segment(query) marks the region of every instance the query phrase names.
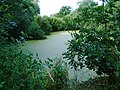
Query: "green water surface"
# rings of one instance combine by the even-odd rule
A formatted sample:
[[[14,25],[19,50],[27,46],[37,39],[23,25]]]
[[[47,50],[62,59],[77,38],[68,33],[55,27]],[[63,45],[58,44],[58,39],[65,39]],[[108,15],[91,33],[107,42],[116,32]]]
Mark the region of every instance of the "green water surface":
[[[67,41],[70,40],[71,40],[71,36],[69,32],[68,34],[68,31],[61,31],[59,32],[55,32],[48,36],[47,35],[47,39],[41,40],[34,40],[26,41],[24,45],[24,48],[30,52],[34,54],[37,53],[38,53],[39,57],[41,60],[45,60],[49,57],[50,58],[62,57],[62,55],[67,49]]]
[[[55,32],[48,36],[47,35],[47,39],[43,40],[34,40],[26,41],[24,44],[24,50],[28,51],[34,54],[34,56],[37,52],[39,57],[39,58],[44,61],[45,60],[47,60],[47,58],[54,58],[59,57],[57,58],[61,57],[62,59],[62,54],[67,51],[67,46],[68,48],[67,44],[68,40],[71,40],[72,39],[71,34],[67,31],[58,31],[60,32]],[[75,79],[79,80],[80,81],[85,81],[96,76],[95,72],[91,71],[86,68],[81,69],[77,71],[76,71],[73,69],[69,69],[71,68],[67,69],[69,70],[69,77]],[[70,66],[68,65],[69,68]]]

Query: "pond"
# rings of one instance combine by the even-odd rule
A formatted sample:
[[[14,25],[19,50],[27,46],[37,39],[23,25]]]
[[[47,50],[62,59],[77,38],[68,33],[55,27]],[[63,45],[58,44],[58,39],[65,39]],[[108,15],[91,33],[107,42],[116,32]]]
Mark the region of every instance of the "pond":
[[[24,50],[26,50],[34,54],[37,53],[38,53],[39,58],[42,60],[47,60],[47,58],[54,58],[58,57],[62,58],[62,54],[66,51],[67,51],[67,46],[68,48],[67,44],[68,40],[71,40],[72,39],[71,34],[67,31],[58,31],[60,32],[55,32],[48,36],[47,35],[47,39],[43,40],[33,40],[27,41],[24,45]],[[73,79],[76,79],[80,81],[84,81],[88,80],[88,79],[96,76],[95,72],[91,71],[86,68],[82,68],[84,69],[80,69],[79,71],[74,71],[73,69],[69,69],[69,77]]]
[[[70,40],[71,40],[71,36],[69,32],[68,34],[68,31],[58,31],[60,32],[55,32],[48,36],[47,35],[47,39],[41,40],[32,40],[28,41],[24,44],[25,46],[23,47],[32,53],[38,53],[39,56],[41,60],[47,60],[48,56],[50,58],[62,57],[62,53],[64,53],[67,49],[67,41]]]

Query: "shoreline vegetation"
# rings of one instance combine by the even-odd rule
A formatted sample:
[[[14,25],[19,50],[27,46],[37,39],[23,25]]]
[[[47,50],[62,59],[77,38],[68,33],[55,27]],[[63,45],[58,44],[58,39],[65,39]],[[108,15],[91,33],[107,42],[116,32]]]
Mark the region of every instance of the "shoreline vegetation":
[[[50,17],[46,16],[40,16],[40,9],[38,5],[38,0],[1,0],[0,3],[0,90],[119,90],[120,86],[120,22],[120,0],[102,0],[103,4],[100,6],[92,0],[84,0],[78,3],[78,8],[72,12],[72,8],[69,6],[63,6],[58,13],[51,15]],[[75,80],[69,80],[68,76],[68,72],[66,67],[67,63],[62,60],[58,58],[52,59],[48,58],[48,60],[43,63],[36,53],[36,58],[34,58],[32,54],[26,54],[21,51],[17,49],[17,45],[21,45],[17,42],[20,42],[26,39],[44,39],[45,35],[49,35],[52,32],[59,31],[63,30],[78,30],[77,32],[75,31],[72,35],[72,40],[68,41],[68,46],[67,51],[63,54],[65,59],[69,60],[69,65],[75,70],[81,69],[85,67],[96,72],[100,76],[89,80],[82,83],[78,82]]]

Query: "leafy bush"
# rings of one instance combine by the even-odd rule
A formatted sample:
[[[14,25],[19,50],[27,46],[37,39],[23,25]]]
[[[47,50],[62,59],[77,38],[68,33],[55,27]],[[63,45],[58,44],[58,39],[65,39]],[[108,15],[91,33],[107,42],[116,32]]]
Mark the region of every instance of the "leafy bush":
[[[22,33],[22,32],[26,34],[28,34],[29,29],[31,26],[31,21],[35,20],[34,19],[34,16],[37,16],[39,13],[39,7],[37,1],[38,0],[34,1],[36,0],[16,0],[18,1],[14,0],[1,0],[0,3],[0,33],[4,38],[8,38],[9,40],[7,41],[13,40],[11,39],[20,40],[22,36],[23,37],[26,38]],[[38,30],[40,28],[38,28],[35,26]]]
[[[31,27],[29,28],[28,35],[27,39],[44,39],[45,37],[44,38],[44,33],[38,24],[38,22],[37,24],[34,20],[31,24]]]
[[[47,78],[47,82],[46,87],[47,90],[60,90],[64,88],[65,87],[67,87],[68,77],[68,73],[67,66],[66,65],[68,64],[59,58],[54,58],[56,59],[48,59],[48,61],[46,61],[46,65],[48,66],[50,72],[49,73],[49,77],[51,78]]]
[[[59,59],[54,59],[54,60],[50,59],[44,63],[39,60],[39,58],[34,59],[32,55],[33,54],[25,55],[22,51],[18,50],[18,46],[12,45],[7,45],[3,47],[0,47],[0,82],[0,90],[47,90],[56,90],[63,88],[67,83],[68,76],[67,71],[67,70],[64,63]],[[54,61],[57,60],[59,60],[60,61]],[[48,65],[48,69],[47,67]]]
[[[41,62],[35,59],[36,60],[33,60],[32,55],[26,55],[21,52],[23,51],[17,52],[15,51],[16,47],[13,46],[11,47],[0,48],[1,49],[0,52],[0,59],[1,57],[0,62],[0,89],[3,90],[36,90],[36,89],[38,90],[43,88],[44,86],[43,84],[45,83],[43,79],[42,72],[43,69],[42,68]]]
[[[47,35],[49,35],[52,30],[52,25],[50,23],[50,18],[46,16],[43,16],[41,19],[39,24],[42,29],[45,33]]]
[[[120,59],[120,48],[119,50],[120,44],[120,39],[119,41],[120,35],[120,29],[118,16],[118,12],[120,14],[119,9],[118,11],[119,6],[116,4],[120,2],[109,2],[105,7],[101,6],[97,6],[94,4],[90,4],[87,6],[82,8],[80,12],[79,12],[81,16],[81,28],[78,33],[76,31],[73,35],[73,39],[70,41],[68,43],[69,46],[66,53],[65,52],[65,57],[71,62],[69,62],[75,69],[80,68],[86,67],[90,69],[90,70],[94,70],[98,75],[107,74],[110,78],[112,82],[113,80],[114,82],[115,78],[112,78],[116,76],[116,70],[118,74],[119,73],[118,68],[118,63]],[[99,20],[99,15],[100,17],[102,16],[101,20]],[[112,10],[113,9],[115,10]]]
[[[65,30],[65,20],[64,22],[63,18],[59,18],[52,16],[50,18],[50,23],[52,26],[52,31],[56,31]]]

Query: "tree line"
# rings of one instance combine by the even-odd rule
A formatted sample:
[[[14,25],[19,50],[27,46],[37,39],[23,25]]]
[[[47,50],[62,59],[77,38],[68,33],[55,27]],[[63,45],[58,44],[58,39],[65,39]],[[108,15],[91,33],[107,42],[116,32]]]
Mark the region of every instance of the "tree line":
[[[7,40],[7,42],[11,41],[15,42],[13,41],[28,39],[44,39],[46,34],[47,35],[51,33],[50,32],[58,31],[63,30],[77,30],[81,27],[79,27],[79,23],[76,21],[79,21],[77,13],[79,11],[75,10],[74,12],[70,6],[62,6],[58,13],[51,15],[50,17],[46,16],[40,16],[40,9],[38,5],[38,0],[17,0],[19,1],[13,0],[1,0],[0,3],[0,27],[0,33],[1,37],[0,37],[2,40],[5,39]]]
[[[41,39],[45,38],[44,35],[48,34],[52,31],[66,30],[69,28],[65,26],[68,19],[69,21],[69,16],[67,19],[67,17],[63,20],[64,19],[60,17],[64,17],[62,16],[69,14],[71,11],[71,7],[67,6],[66,7],[62,7],[59,13],[60,14],[52,15],[51,17],[45,16],[40,16],[40,9],[38,5],[38,0],[11,0],[1,0],[0,3],[0,36],[1,40],[6,39],[7,41],[8,42],[26,39]]]
[[[114,85],[109,87],[114,89],[112,90],[119,90],[120,72],[120,34],[120,0],[102,0],[103,4],[99,6],[99,5],[91,0],[83,0],[82,2],[78,2],[79,7],[75,11],[69,6],[63,6],[58,13],[54,14],[50,16],[40,16],[40,9],[38,5],[38,0],[0,0],[0,72],[0,86],[1,90],[37,90],[51,90],[57,89],[56,85],[61,88],[65,82],[65,86],[68,79],[67,72],[65,68],[60,66],[57,67],[55,66],[55,71],[51,72],[57,83],[56,82],[46,84],[46,82],[52,82],[51,75],[50,73],[46,73],[45,69],[41,61],[42,60],[37,60],[33,58],[31,54],[29,55],[24,54],[23,52],[18,50],[19,48],[15,45],[10,43],[15,43],[21,41],[25,39],[43,39],[47,35],[54,31],[67,30],[77,30],[72,35],[73,39],[68,42],[67,52],[63,55],[69,60],[69,64],[76,70],[80,68],[86,67],[90,70],[94,70],[99,76],[104,74],[108,77],[109,85]],[[50,69],[53,65],[49,64],[53,62],[50,58],[50,62],[46,62],[50,67]],[[58,71],[63,74],[57,74]],[[64,76],[64,72],[66,73]],[[60,82],[64,82],[63,84]]]

